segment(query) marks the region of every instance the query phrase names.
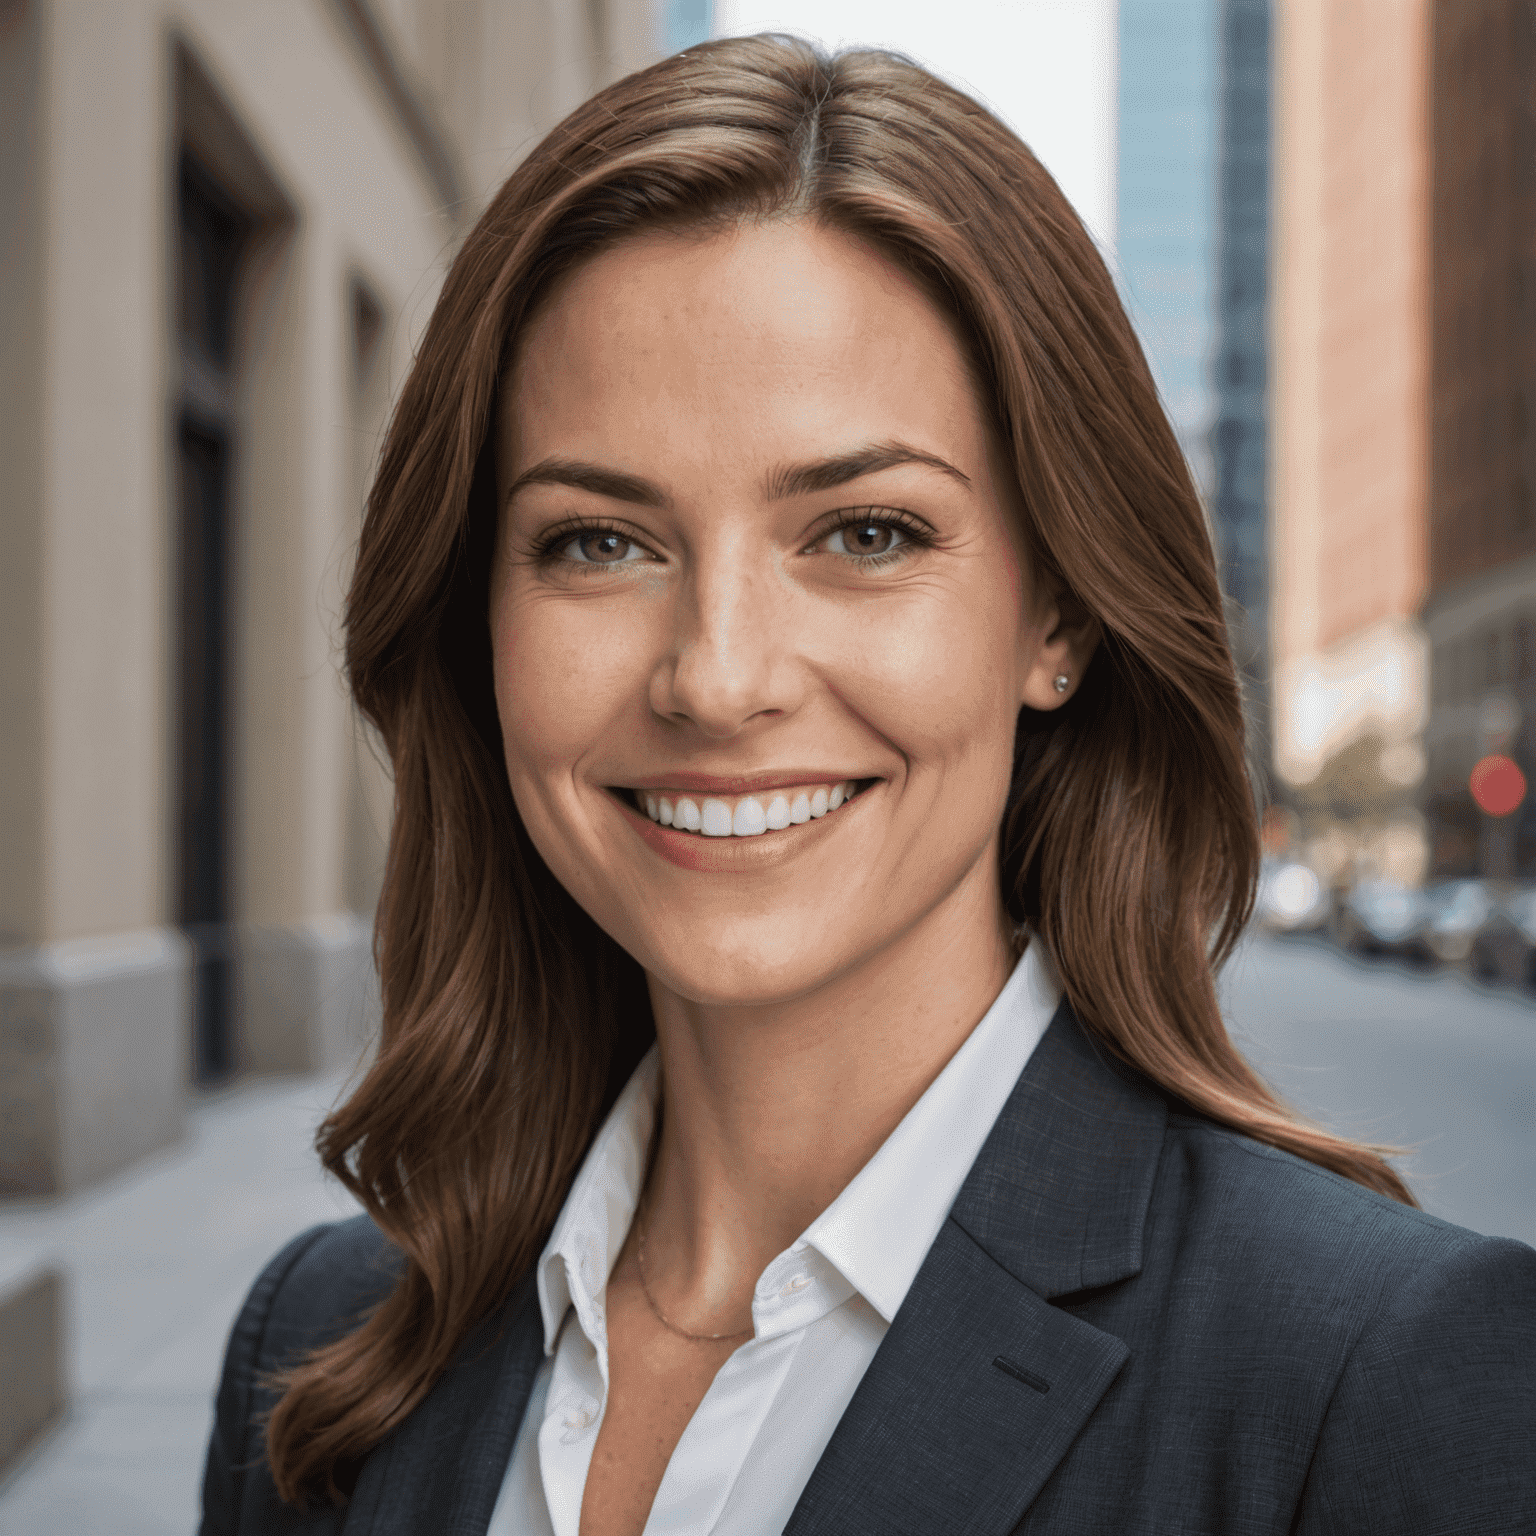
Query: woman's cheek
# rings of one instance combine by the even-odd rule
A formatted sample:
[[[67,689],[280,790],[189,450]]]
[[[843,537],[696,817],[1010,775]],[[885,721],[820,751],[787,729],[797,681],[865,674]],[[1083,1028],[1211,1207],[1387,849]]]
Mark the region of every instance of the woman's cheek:
[[[872,623],[868,617],[850,633],[847,656],[858,660],[839,669],[848,682],[845,694],[848,703],[917,765],[971,756],[992,735],[1006,736],[1005,751],[1011,756],[1017,699],[1014,695],[1015,648],[1006,626],[1007,593],[971,593],[948,600],[909,605],[906,611]]]
[[[635,614],[626,614],[615,596],[582,601],[534,600],[515,606],[497,626],[494,635],[497,700],[508,751],[547,773],[568,769],[603,739],[603,730],[645,684],[645,638],[636,634]]]

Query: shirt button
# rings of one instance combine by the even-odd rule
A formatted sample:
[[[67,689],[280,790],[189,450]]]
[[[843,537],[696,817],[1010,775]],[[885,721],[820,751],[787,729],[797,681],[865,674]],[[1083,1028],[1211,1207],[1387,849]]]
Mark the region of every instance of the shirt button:
[[[596,1421],[599,1411],[599,1404],[589,1396],[584,1395],[556,1412],[562,1432],[560,1439],[562,1444],[571,1444],[581,1439]]]
[[[780,1288],[779,1295],[786,1298],[800,1292],[811,1284],[811,1279],[809,1275],[802,1273],[792,1277]]]

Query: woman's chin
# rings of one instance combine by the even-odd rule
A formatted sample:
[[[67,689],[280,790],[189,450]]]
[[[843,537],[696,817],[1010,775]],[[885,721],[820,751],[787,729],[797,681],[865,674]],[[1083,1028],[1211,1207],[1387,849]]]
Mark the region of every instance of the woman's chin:
[[[861,956],[827,942],[827,925],[774,924],[772,935],[719,933],[681,947],[667,942],[640,959],[654,983],[683,1002],[705,1008],[775,1007],[808,997],[856,970]]]

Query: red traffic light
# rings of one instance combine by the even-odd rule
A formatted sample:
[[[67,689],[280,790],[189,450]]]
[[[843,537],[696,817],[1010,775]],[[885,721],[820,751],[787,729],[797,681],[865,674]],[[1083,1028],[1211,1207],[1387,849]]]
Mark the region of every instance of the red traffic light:
[[[1492,754],[1481,759],[1471,771],[1469,786],[1473,799],[1486,814],[1496,817],[1507,816],[1519,807],[1526,795],[1527,781],[1519,766],[1506,755]]]

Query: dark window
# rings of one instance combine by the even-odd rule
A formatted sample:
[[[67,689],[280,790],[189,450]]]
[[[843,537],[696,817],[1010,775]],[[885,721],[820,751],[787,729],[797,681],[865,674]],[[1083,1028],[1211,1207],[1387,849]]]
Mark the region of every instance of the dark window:
[[[176,403],[178,608],[177,701],[176,917],[193,948],[192,1065],[196,1081],[213,1083],[234,1069],[230,867],[232,642],[230,620],[232,459],[236,448],[234,385],[238,275],[249,225],[208,176],[190,159],[183,159],[178,180],[178,297],[180,386]]]

